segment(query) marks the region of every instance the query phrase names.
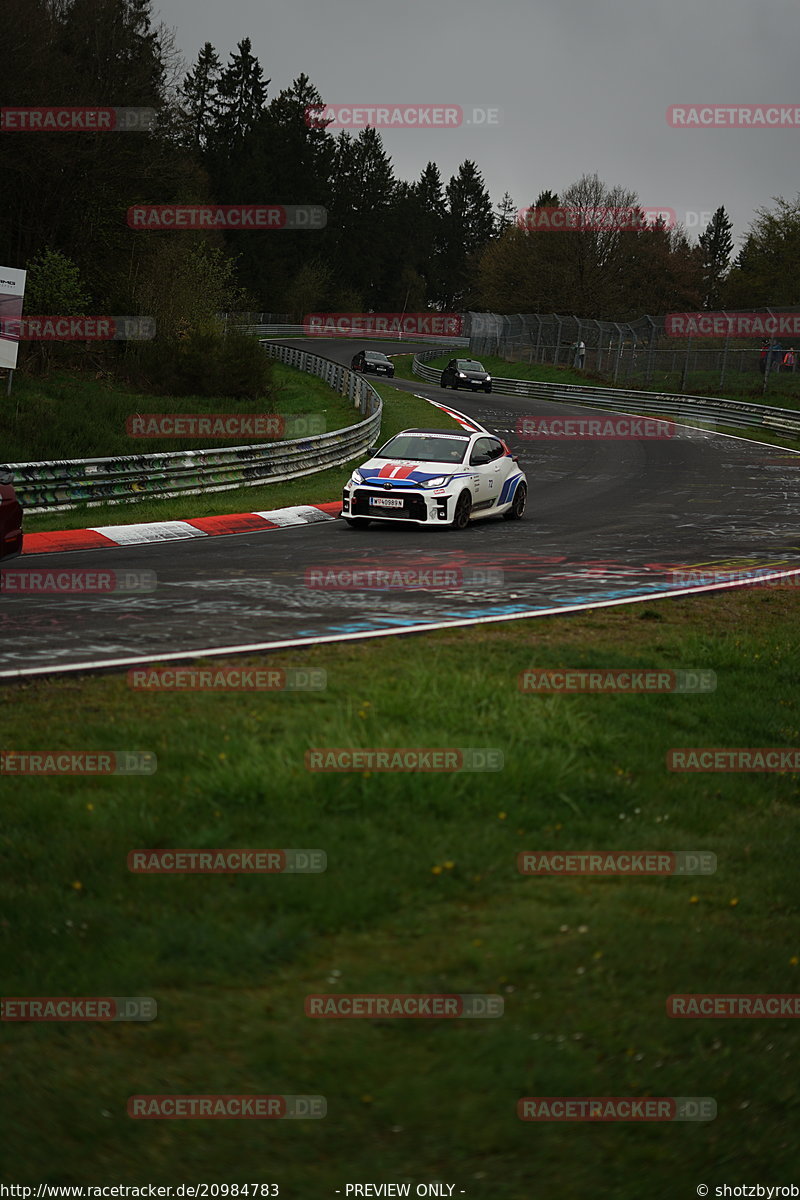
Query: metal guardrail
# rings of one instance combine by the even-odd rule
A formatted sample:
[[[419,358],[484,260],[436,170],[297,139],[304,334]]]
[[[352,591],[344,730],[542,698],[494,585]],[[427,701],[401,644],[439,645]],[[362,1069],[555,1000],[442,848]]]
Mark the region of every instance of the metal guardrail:
[[[336,332],[328,334],[311,333],[302,325],[288,325],[272,324],[270,325],[241,325],[236,327],[242,333],[262,338],[316,338],[323,341],[333,338],[350,338],[354,340],[375,339],[395,342],[428,343],[444,348],[464,348],[470,345],[469,337],[460,337],[425,334],[413,334],[391,333],[379,331],[363,331],[346,334]]]
[[[544,383],[493,376],[492,393],[588,406],[631,413],[635,415],[651,413],[741,428],[761,427],[790,436],[800,437],[800,411],[718,398],[555,383]],[[426,366],[425,361],[439,356],[438,351],[424,351],[413,359],[413,373],[428,382],[439,383],[442,370]]]
[[[293,348],[266,344],[265,351],[280,361],[321,378],[367,416],[365,420],[329,433],[298,439],[249,446],[103,458],[0,464],[0,471],[10,471],[20,501],[27,512],[64,511],[81,505],[122,504],[153,498],[164,498],[225,490],[299,478],[332,466],[343,465],[362,454],[379,436],[383,401],[369,382],[358,374],[331,361]]]

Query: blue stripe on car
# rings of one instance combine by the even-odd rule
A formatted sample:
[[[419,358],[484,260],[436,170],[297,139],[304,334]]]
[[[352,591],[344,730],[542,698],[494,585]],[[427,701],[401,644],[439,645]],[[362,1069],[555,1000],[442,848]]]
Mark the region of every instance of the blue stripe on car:
[[[510,477],[505,481],[498,500],[498,504],[508,503],[512,501],[514,493],[519,482],[522,478],[522,472],[517,475]]]

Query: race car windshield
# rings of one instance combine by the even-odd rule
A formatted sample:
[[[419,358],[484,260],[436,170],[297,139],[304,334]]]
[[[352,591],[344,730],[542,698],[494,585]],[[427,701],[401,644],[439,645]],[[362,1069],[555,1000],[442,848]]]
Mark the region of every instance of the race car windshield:
[[[484,367],[478,362],[470,360],[459,360],[458,367],[461,370],[467,370],[485,373]]]
[[[426,436],[421,434],[406,434],[397,436],[387,443],[375,457],[380,458],[389,458],[408,459],[426,462],[439,462],[460,463],[463,459],[468,444],[468,439]]]
[[[389,361],[387,357],[383,354],[378,352],[365,352],[365,358],[371,361],[381,362],[385,363]]]

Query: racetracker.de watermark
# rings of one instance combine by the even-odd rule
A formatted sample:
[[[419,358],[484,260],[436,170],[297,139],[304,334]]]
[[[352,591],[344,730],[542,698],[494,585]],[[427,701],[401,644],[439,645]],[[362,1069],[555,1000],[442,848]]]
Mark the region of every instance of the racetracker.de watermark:
[[[156,121],[156,109],[147,107],[6,107],[0,108],[0,133],[51,133],[56,132],[79,133],[139,132],[153,129]]]
[[[754,994],[750,993],[732,994],[697,994],[674,994],[668,997],[666,1002],[667,1016],[674,1018],[755,1018],[759,1019],[800,1018],[800,994]]]
[[[676,772],[720,772],[724,773],[757,772],[800,773],[800,748],[731,748],[686,747],[670,749],[665,757],[668,770]]]
[[[559,1096],[522,1097],[518,1102],[517,1113],[520,1120],[538,1122],[674,1122],[715,1120],[717,1113],[717,1104],[713,1097],[597,1097]]]
[[[519,437],[529,440],[618,440],[667,439],[677,436],[677,427],[673,422],[652,418],[642,418],[624,415],[604,418],[564,417],[522,417],[517,420],[516,431]]]
[[[320,849],[184,849],[139,849],[131,851],[127,858],[128,870],[135,874],[316,874],[327,871],[327,853]]]
[[[659,208],[588,206],[580,207],[558,206],[543,206],[518,210],[515,223],[518,228],[532,232],[637,232],[649,229],[659,223],[666,228],[674,228],[678,222],[676,211],[671,208]]]
[[[696,587],[727,583],[746,584],[753,587],[777,587],[800,586],[800,570],[795,569],[791,574],[780,574],[780,567],[770,567],[729,570],[719,568],[708,570],[687,569],[673,570],[667,573],[667,580],[676,586],[687,587]]]
[[[717,689],[716,672],[709,670],[687,669],[664,670],[657,668],[531,668],[519,674],[518,687],[520,691],[541,694],[587,693],[670,693],[691,694],[711,692]]]
[[[147,1022],[157,1019],[157,1003],[152,997],[79,997],[51,996],[47,997],[0,997],[0,1020],[7,1022],[120,1022],[124,1021]]]
[[[327,687],[327,671],[319,668],[252,668],[226,667],[218,668],[180,667],[150,668],[131,668],[127,674],[128,686],[134,690],[235,692],[248,691],[324,691]]]
[[[309,567],[305,569],[304,582],[306,587],[313,590],[352,591],[377,590],[416,590],[450,588],[459,590],[466,587],[499,586],[504,582],[504,572],[500,569],[451,567],[443,566],[424,568],[400,566],[381,568]]]
[[[713,311],[707,312],[670,313],[665,317],[664,332],[669,337],[707,337],[712,338],[729,337],[740,338],[775,336],[800,337],[800,312],[734,312]]]
[[[40,750],[36,751],[0,751],[0,775],[29,776],[110,776],[153,775],[157,769],[157,755],[149,751],[76,751]]]
[[[214,229],[237,231],[288,231],[319,230],[327,225],[327,209],[317,204],[295,205],[228,205],[185,204],[181,205],[142,205],[129,207],[126,223],[133,229],[140,231]]]
[[[242,414],[222,413],[200,414],[178,413],[149,413],[130,415],[126,421],[126,434],[133,438],[218,438],[291,440],[322,434],[327,430],[323,414],[301,414],[285,417],[279,414]]]
[[[717,859],[715,854],[707,851],[603,851],[546,852],[524,851],[517,854],[517,866],[521,874],[544,876],[558,875],[569,876],[595,875],[600,876],[665,876],[710,875],[717,871]]]
[[[504,1015],[504,1002],[502,996],[491,994],[415,994],[405,993],[343,994],[309,994],[305,1000],[305,1015],[314,1018],[344,1019],[423,1018],[498,1018]]]
[[[504,768],[504,753],[499,749],[469,748],[313,748],[305,752],[305,769],[310,772],[441,772],[445,773],[498,771]]]
[[[127,1108],[128,1117],[135,1119],[172,1120],[191,1119],[267,1120],[286,1119],[323,1119],[327,1112],[326,1097],[318,1095],[254,1094],[248,1095],[214,1094],[185,1095],[177,1094],[143,1094],[129,1097]]]
[[[752,104],[740,104],[728,105],[714,104],[710,105],[671,105],[666,111],[667,124],[674,128],[800,128],[800,105]]]
[[[48,315],[0,319],[0,338],[16,341],[133,341],[152,340],[156,334],[156,324],[154,318],[137,316],[70,316]]]
[[[305,315],[303,323],[304,333],[308,336],[328,337],[351,336],[399,336],[404,334],[410,336],[461,336],[464,318],[458,313],[385,313],[318,313]]]
[[[305,124],[312,129],[349,130],[370,128],[381,129],[416,129],[496,128],[503,123],[502,109],[496,106],[447,104],[443,105],[382,103],[352,104],[354,103],[308,106],[305,111]]]
[[[129,593],[150,593],[156,591],[157,577],[154,571],[127,571],[57,569],[5,569],[0,576],[0,593],[10,595],[51,594],[72,595],[87,595]]]

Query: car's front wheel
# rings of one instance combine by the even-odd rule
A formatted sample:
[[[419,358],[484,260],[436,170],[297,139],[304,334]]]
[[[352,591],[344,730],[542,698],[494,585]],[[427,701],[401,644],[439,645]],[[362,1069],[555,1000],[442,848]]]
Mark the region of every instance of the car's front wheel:
[[[470,521],[472,505],[471,497],[469,492],[465,491],[458,497],[455,508],[451,528],[458,530],[462,530],[466,528]]]
[[[446,376],[442,375],[440,383],[440,385],[442,389],[446,389],[447,387],[447,383]]]
[[[366,518],[353,518],[345,517],[346,524],[352,528],[360,530],[366,529],[370,524],[370,520]]]
[[[492,388],[491,384],[484,386],[484,390],[487,394],[491,394]]]
[[[511,506],[503,515],[504,519],[511,520],[518,520],[522,518],[526,507],[527,489],[525,483],[521,483],[517,486]]]

